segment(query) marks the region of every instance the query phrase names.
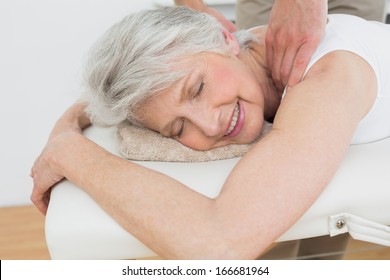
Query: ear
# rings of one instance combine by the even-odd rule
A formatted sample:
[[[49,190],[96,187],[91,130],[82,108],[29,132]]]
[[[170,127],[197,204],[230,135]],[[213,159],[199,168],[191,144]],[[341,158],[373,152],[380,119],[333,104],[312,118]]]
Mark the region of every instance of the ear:
[[[229,31],[225,30],[222,31],[222,32],[225,39],[226,44],[229,46],[232,51],[234,55],[238,56],[240,52],[240,46],[237,40]]]

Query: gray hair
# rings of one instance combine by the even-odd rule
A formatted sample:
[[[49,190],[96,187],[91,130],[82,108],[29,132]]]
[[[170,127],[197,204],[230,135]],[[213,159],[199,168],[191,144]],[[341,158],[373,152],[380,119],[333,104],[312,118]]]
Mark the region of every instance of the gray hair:
[[[167,7],[154,10],[146,10],[128,16],[110,28],[92,48],[85,66],[84,81],[85,92],[83,97],[88,103],[86,111],[93,123],[101,125],[116,125],[125,120],[140,126],[140,120],[136,117],[136,112],[143,101],[167,88],[185,76],[191,70],[180,67],[174,67],[185,57],[204,52],[228,53],[222,32],[224,28],[217,20],[206,14],[193,11],[183,7]],[[241,48],[247,48],[251,42],[257,39],[248,32],[241,31],[234,34],[240,43]]]

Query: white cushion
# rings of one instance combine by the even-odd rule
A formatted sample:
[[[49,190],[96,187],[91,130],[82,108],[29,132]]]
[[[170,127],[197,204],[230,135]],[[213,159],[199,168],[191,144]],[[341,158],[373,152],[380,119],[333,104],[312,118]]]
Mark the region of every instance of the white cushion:
[[[380,244],[390,243],[390,230],[384,225],[390,225],[390,137],[381,141],[369,144],[352,146],[337,173],[329,185],[311,208],[305,213],[297,223],[284,234],[278,241],[293,240],[324,235],[328,235],[331,230],[333,235],[350,230],[351,235],[366,241],[376,242],[379,228]],[[109,216],[83,191],[66,180],[56,186],[52,192],[51,199],[46,219],[46,237],[48,248],[53,259],[130,259],[154,256],[154,253],[121,227]],[[137,162],[142,165],[159,171],[175,178],[197,191],[209,197],[217,196],[226,177],[239,159],[230,159],[218,161],[198,163]],[[114,129],[91,127],[85,131],[85,135],[114,154],[119,154],[116,146]],[[339,229],[336,224],[341,218],[346,225]],[[360,226],[355,226],[357,221]]]

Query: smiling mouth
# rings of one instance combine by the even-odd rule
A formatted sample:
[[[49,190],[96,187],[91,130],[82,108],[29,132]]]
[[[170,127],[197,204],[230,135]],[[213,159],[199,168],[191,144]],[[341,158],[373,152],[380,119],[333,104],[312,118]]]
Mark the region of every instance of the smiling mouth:
[[[225,132],[225,136],[228,136],[235,128],[237,124],[239,118],[240,108],[239,103],[237,102],[235,107],[233,116],[231,122],[231,123],[226,133]]]

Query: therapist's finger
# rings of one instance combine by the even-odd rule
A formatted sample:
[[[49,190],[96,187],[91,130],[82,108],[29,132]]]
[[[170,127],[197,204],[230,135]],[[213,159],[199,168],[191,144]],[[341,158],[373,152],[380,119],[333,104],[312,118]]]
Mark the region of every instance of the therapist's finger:
[[[271,33],[271,29],[269,26],[269,28],[267,31],[265,40],[266,46],[266,58],[268,66],[271,69],[273,69],[273,55],[274,57],[273,42],[274,38],[272,34]]]
[[[293,46],[287,48],[283,57],[283,59],[280,66],[280,80],[283,87],[287,86],[289,80],[293,69],[294,62],[296,58],[297,52],[298,50]]]
[[[286,49],[285,41],[281,40],[283,39],[277,39],[282,37],[277,36],[269,39],[268,44],[266,47],[267,49],[267,62],[272,72],[272,78],[277,88],[280,89],[283,87],[281,77],[281,67],[284,57]]]
[[[287,86],[291,87],[294,86],[300,82],[302,78],[310,60],[316,48],[317,44],[316,42],[307,42],[301,46],[296,54],[291,70],[288,81]]]

